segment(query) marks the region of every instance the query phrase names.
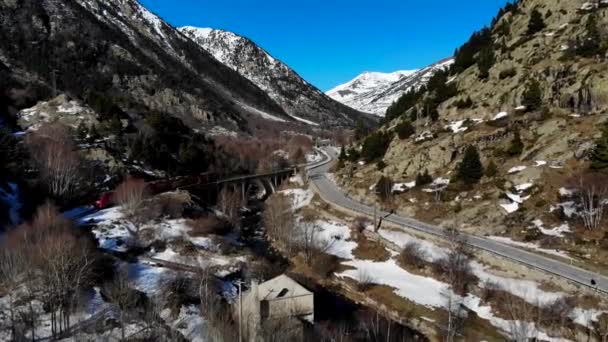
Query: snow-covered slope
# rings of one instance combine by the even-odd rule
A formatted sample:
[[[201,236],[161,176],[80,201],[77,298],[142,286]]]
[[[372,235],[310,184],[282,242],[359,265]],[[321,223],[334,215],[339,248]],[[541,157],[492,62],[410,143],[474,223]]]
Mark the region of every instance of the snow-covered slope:
[[[453,63],[453,59],[446,59],[427,67],[419,70],[401,71],[390,73],[366,72],[358,76],[354,79],[344,84],[338,86],[327,92],[328,96],[349,106],[358,110],[375,114],[380,116],[384,116],[386,109],[404,93],[411,88],[417,88],[426,84],[432,75],[437,71],[447,68]]]
[[[187,27],[178,28],[186,36],[190,38],[225,65],[238,72],[263,90],[285,110],[285,112],[297,120],[314,125],[353,125],[359,118],[367,116],[332,99],[312,85],[307,82],[288,66],[268,53],[249,39],[228,31],[207,28]]]

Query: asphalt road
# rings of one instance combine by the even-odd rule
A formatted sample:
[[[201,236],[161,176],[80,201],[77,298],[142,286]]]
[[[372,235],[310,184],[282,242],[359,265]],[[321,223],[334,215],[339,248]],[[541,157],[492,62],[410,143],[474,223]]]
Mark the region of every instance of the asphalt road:
[[[519,248],[482,237],[466,234],[467,242],[473,247],[490,252],[494,254],[549,273],[608,294],[608,277],[534,253]],[[326,173],[335,162],[337,156],[334,150],[326,147],[323,152],[332,157],[308,167],[310,180],[314,183],[322,199],[337,206],[362,214],[373,216],[374,208],[365,204],[360,203],[350,198],[334,183],[326,177]],[[378,216],[387,216],[384,220],[398,225],[440,237],[445,236],[441,227],[424,223],[411,218],[395,215],[387,212],[377,211]]]

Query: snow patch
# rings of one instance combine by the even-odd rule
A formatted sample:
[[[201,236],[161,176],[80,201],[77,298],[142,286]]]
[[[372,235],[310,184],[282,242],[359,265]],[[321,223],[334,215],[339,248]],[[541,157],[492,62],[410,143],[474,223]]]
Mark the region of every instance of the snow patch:
[[[491,121],[495,121],[506,117],[509,115],[508,113],[503,111],[504,112],[500,112],[495,115],[494,116],[491,120]]]
[[[517,166],[510,168],[507,172],[508,174],[512,174],[520,172],[528,168],[526,167],[528,166]]]

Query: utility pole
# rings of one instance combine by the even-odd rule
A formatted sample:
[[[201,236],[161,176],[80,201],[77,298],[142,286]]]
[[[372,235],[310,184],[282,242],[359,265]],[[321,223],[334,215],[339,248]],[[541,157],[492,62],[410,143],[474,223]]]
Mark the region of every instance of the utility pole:
[[[239,297],[239,307],[238,330],[239,342],[242,342],[242,282],[240,281],[238,281]]]
[[[57,79],[56,81],[58,70],[54,69],[51,72],[52,90],[52,95],[54,99],[57,95]]]
[[[374,199],[374,217],[373,215],[374,221],[374,230],[377,225],[377,202],[375,198]]]

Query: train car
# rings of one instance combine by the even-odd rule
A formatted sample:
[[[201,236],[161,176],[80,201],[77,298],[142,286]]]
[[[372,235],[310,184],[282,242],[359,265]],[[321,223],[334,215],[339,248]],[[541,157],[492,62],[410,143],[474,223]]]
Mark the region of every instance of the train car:
[[[112,198],[114,193],[112,190],[111,192],[107,192],[103,193],[101,197],[95,202],[95,206],[98,210],[105,209],[111,206],[112,202]]]

